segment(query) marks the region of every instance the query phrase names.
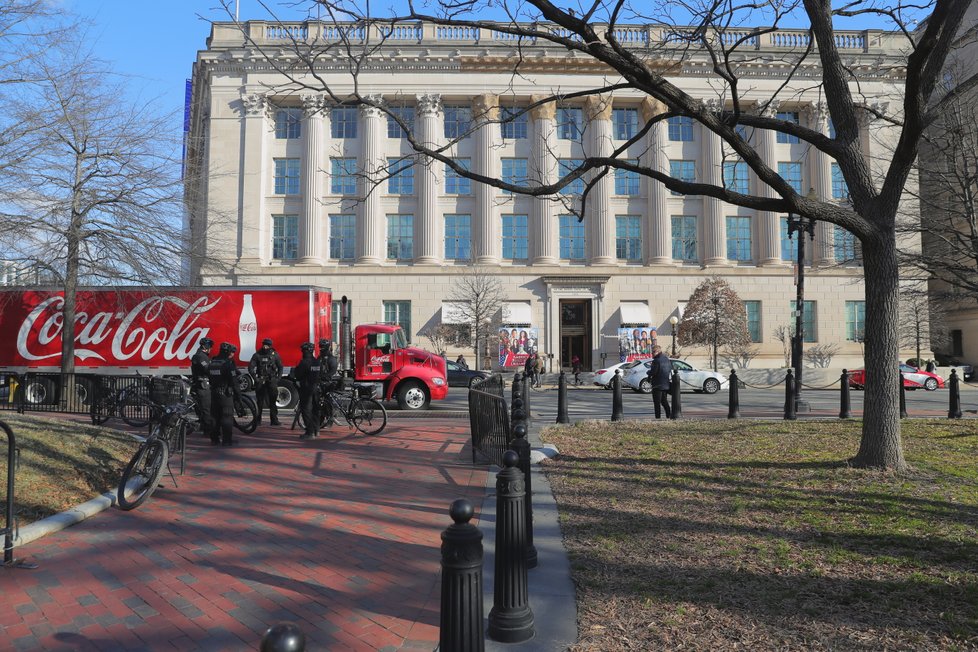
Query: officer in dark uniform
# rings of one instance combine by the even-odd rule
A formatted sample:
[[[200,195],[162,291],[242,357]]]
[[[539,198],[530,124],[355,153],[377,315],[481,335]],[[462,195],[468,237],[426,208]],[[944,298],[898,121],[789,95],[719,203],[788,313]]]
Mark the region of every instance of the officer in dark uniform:
[[[260,425],[262,415],[263,405],[267,403],[272,426],[280,425],[277,414],[278,383],[283,371],[283,365],[279,354],[274,350],[271,338],[264,338],[262,342],[262,346],[252,357],[249,363],[249,371],[256,381],[256,394],[258,410],[258,421]]]
[[[234,348],[230,343],[224,342],[220,346],[218,355],[211,360],[208,368],[211,396],[211,414],[213,421],[210,437],[212,445],[218,445],[231,446],[234,411],[234,400],[239,392],[236,380],[237,370],[232,358]]]
[[[205,337],[200,341],[198,350],[191,359],[191,393],[195,400],[195,408],[201,432],[204,436],[209,436],[213,428],[211,413],[211,399],[209,385],[209,374],[210,354],[213,344],[213,340]]]
[[[309,341],[301,345],[302,358],[298,365],[292,368],[289,378],[298,382],[299,394],[299,409],[303,419],[305,431],[299,438],[306,441],[318,437],[319,425],[320,420],[318,406],[319,385],[321,373],[321,366],[318,359],[314,357],[315,345]]]
[[[333,391],[339,388],[342,378],[337,378],[338,360],[333,354],[330,340],[324,338],[319,340],[320,386],[320,391],[325,392]],[[332,411],[332,403],[328,401],[320,401],[321,406],[326,411],[326,415],[320,415],[326,426],[331,426],[334,422]]]

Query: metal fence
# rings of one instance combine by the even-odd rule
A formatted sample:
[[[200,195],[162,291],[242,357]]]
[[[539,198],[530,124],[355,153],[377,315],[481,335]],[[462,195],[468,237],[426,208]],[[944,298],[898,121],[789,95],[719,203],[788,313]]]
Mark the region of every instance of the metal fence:
[[[473,463],[477,463],[477,452],[481,453],[494,464],[503,467],[502,456],[509,447],[509,412],[505,397],[505,387],[503,377],[497,374],[469,389],[468,400],[472,441],[472,455]]]

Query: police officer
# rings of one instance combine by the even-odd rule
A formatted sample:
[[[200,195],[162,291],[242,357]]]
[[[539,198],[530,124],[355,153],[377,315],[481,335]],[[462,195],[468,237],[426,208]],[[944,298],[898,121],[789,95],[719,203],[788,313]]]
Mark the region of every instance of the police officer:
[[[318,437],[319,426],[318,389],[321,373],[321,366],[318,359],[314,357],[315,345],[309,341],[301,345],[302,358],[298,365],[294,366],[289,375],[290,379],[297,381],[299,389],[299,409],[303,419],[305,430],[299,439],[308,440]]]
[[[251,358],[248,369],[256,382],[256,394],[258,409],[258,423],[260,424],[262,415],[263,405],[267,403],[272,426],[280,425],[277,414],[278,383],[283,371],[283,364],[279,355],[273,348],[273,341],[269,338],[264,338],[262,342],[262,346]]]
[[[204,436],[209,436],[213,427],[211,416],[211,399],[209,385],[209,374],[210,354],[213,344],[213,340],[206,337],[200,340],[199,347],[191,360],[191,393],[195,400],[195,408],[201,432]]]
[[[335,390],[338,386],[336,377],[338,366],[338,360],[333,354],[330,340],[324,338],[319,340],[320,386],[320,390],[326,392]],[[334,420],[332,412],[332,403],[329,401],[320,401],[321,407],[327,411],[323,420],[328,427],[333,424]]]
[[[211,396],[211,415],[213,420],[210,436],[212,445],[232,446],[232,436],[234,409],[234,400],[238,395],[238,388],[236,378],[237,370],[232,358],[234,347],[229,343],[225,342],[220,345],[218,355],[211,360],[208,368]]]

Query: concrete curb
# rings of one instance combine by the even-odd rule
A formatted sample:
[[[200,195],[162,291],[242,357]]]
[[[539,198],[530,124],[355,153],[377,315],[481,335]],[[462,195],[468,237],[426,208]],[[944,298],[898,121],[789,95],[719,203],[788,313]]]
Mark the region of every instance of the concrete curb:
[[[50,534],[55,533],[89,518],[117,504],[116,492],[109,491],[73,508],[31,523],[17,530],[17,534],[12,541],[15,548],[32,542]],[[127,491],[132,490],[127,487]]]

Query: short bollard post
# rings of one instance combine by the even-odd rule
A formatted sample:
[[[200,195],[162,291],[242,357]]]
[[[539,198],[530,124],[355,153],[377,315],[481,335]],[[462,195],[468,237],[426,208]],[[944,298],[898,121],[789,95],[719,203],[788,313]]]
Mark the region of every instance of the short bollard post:
[[[785,386],[784,420],[796,420],[795,396],[793,371],[789,368],[786,373]]]
[[[532,490],[531,460],[530,458],[531,448],[526,436],[528,427],[523,423],[516,423],[513,428],[513,439],[509,443],[510,447],[519,457],[519,468],[523,473],[525,485],[524,498],[525,529],[526,535],[526,565],[528,569],[535,568],[538,562],[538,556],[533,539]]]
[[[561,424],[566,424],[570,423],[567,404],[567,383],[566,376],[564,371],[560,371],[558,382],[558,403],[556,423]]]
[[[297,624],[290,622],[282,622],[267,629],[261,640],[260,652],[304,652],[306,643],[305,636]]]
[[[515,411],[516,407],[516,401],[518,400],[522,403],[523,392],[522,391],[523,386],[521,373],[517,372],[514,375],[511,392],[511,412]]]
[[[905,390],[904,377],[903,373],[899,373],[899,395],[900,419],[907,418],[908,415],[906,407],[906,394]]]
[[[739,418],[739,380],[735,370],[731,370],[729,381],[728,412],[728,419],[735,419]]]
[[[680,378],[678,370],[674,369],[670,384],[670,390],[672,403],[671,408],[671,419],[676,420],[682,417],[681,402],[681,395]]]
[[[530,391],[532,384],[530,376],[523,373],[521,390],[525,414],[524,418],[528,421],[530,418],[530,406],[531,400]]]
[[[962,418],[962,412],[960,406],[960,388],[958,379],[956,369],[952,369],[949,381],[949,388],[950,392],[948,418],[951,419],[958,419]]]
[[[851,418],[850,387],[850,383],[848,370],[843,369],[840,379],[840,409],[839,418],[844,419]]]
[[[615,370],[615,374],[612,380],[613,401],[611,421],[615,422],[623,420],[622,392],[621,385],[621,378],[619,370]]]
[[[482,652],[484,648],[483,605],[483,535],[477,527],[469,523],[474,513],[471,503],[463,498],[452,502],[449,513],[454,523],[441,533],[441,601],[439,649],[448,652]]]
[[[521,471],[517,468],[518,456],[514,451],[506,451],[503,457],[504,469],[497,474],[496,492],[497,499],[494,577],[494,602],[488,618],[488,636],[494,640],[505,643],[517,643],[530,639],[534,634],[534,619],[528,601],[527,571],[525,557],[524,483]]]

